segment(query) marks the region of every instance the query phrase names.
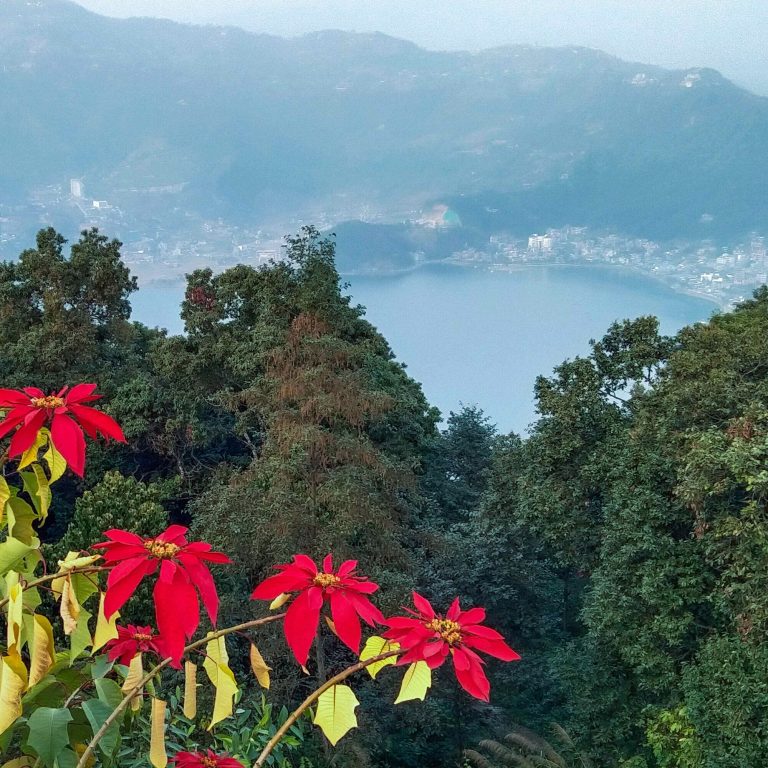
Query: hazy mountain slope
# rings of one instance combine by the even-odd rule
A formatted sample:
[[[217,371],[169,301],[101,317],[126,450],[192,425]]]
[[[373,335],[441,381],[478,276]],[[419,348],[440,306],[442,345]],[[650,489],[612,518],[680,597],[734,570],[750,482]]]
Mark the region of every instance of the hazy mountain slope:
[[[768,207],[764,193],[768,162],[768,100],[747,94],[711,70],[681,72],[628,63],[588,49],[505,48],[474,54],[429,52],[385,36],[329,32],[288,40],[230,29],[185,26],[157,20],[117,20],[96,16],[65,0],[4,0],[0,7],[0,192],[8,196],[38,184],[85,175],[92,190],[108,196],[116,190],[184,184],[183,204],[235,217],[371,205],[394,211],[435,200],[452,200],[465,223],[525,230],[561,223],[612,225],[647,235],[733,233],[764,225]],[[708,225],[699,223],[704,213],[714,218]]]

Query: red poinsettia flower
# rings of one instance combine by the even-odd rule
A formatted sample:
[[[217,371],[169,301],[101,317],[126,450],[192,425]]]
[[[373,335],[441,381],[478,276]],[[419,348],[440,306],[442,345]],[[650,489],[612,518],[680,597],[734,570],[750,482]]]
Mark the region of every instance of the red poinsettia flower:
[[[484,663],[475,651],[480,651],[504,661],[515,661],[521,658],[504,640],[501,634],[481,624],[485,618],[485,610],[480,607],[462,611],[456,597],[445,616],[436,613],[428,600],[414,592],[413,596],[415,611],[407,609],[411,615],[388,618],[385,623],[391,628],[382,634],[384,638],[397,642],[405,652],[398,660],[399,665],[425,661],[432,670],[442,665],[448,656],[452,657],[454,669],[459,683],[469,694],[484,701],[489,701],[490,686],[482,667]]]
[[[146,539],[124,530],[112,529],[105,532],[108,541],[93,546],[104,550],[105,563],[114,566],[108,575],[104,609],[107,619],[120,609],[135,591],[145,576],[153,575],[159,568],[159,576],[153,591],[157,627],[163,640],[163,651],[172,658],[175,666],[179,665],[186,641],[193,636],[199,624],[198,591],[212,624],[216,624],[219,601],[214,581],[205,563],[232,563],[224,553],[211,551],[211,546],[203,542],[188,543],[186,539],[187,527],[172,525],[157,537]]]
[[[314,561],[306,555],[300,554],[293,557],[293,562],[276,566],[280,573],[265,580],[252,593],[252,599],[272,600],[284,593],[299,592],[286,613],[284,628],[286,639],[297,660],[302,666],[306,665],[311,645],[316,634],[322,606],[326,602],[330,603],[331,615],[337,636],[355,653],[360,652],[361,632],[360,618],[369,625],[385,622],[383,615],[366,596],[378,590],[378,585],[355,574],[357,561],[347,560],[334,572],[331,554],[327,555],[323,562],[323,570],[319,571]]]
[[[97,384],[79,384],[71,389],[64,387],[58,393],[46,395],[42,390],[29,386],[22,390],[0,389],[0,408],[9,410],[0,424],[0,439],[18,427],[11,441],[9,451],[11,457],[20,455],[34,445],[38,433],[45,425],[49,426],[52,443],[74,472],[82,478],[85,462],[85,442],[83,430],[94,440],[100,433],[104,438],[126,443],[125,437],[119,425],[109,416],[84,404],[102,398],[94,393]]]
[[[108,652],[108,659],[127,666],[138,653],[153,652],[162,656],[161,646],[162,642],[160,636],[156,635],[151,627],[130,625],[126,627],[117,625],[118,637],[111,640],[106,644],[105,648]]]
[[[201,752],[190,752],[186,751],[177,753],[170,761],[176,764],[176,768],[245,768],[240,762],[233,758],[226,755],[216,754],[211,749]]]

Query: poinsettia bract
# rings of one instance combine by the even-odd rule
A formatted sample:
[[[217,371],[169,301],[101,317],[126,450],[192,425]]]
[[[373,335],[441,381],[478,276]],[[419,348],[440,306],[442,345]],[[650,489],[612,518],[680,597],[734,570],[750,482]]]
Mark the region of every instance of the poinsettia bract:
[[[177,753],[171,761],[178,768],[244,768],[242,764],[234,758],[221,754],[216,754],[211,749],[199,752],[193,752],[185,751]]]
[[[314,561],[306,554],[294,555],[293,562],[276,566],[280,573],[268,578],[257,587],[252,594],[252,599],[273,600],[282,594],[297,593],[286,613],[284,628],[286,639],[297,660],[302,666],[306,665],[311,645],[317,631],[321,610],[325,602],[329,603],[336,634],[354,653],[359,653],[361,638],[360,618],[370,626],[383,623],[383,614],[370,601],[367,596],[378,590],[378,585],[356,574],[357,561],[349,560],[342,563],[337,570],[333,569],[332,555],[327,555],[323,561],[323,570],[319,571]]]
[[[113,566],[108,575],[104,611],[108,619],[125,604],[145,577],[160,572],[153,593],[157,626],[163,641],[163,651],[173,659],[174,665],[179,666],[186,640],[191,638],[199,625],[198,593],[212,623],[216,625],[219,601],[214,581],[206,563],[232,563],[225,554],[212,551],[211,545],[203,542],[186,542],[187,527],[172,524],[167,530],[153,538],[143,538],[133,533],[114,528],[104,533],[108,540],[93,546],[103,550],[106,563]]]
[[[16,429],[9,446],[9,456],[13,457],[21,455],[34,445],[40,429],[46,426],[50,428],[50,440],[57,451],[62,455],[74,473],[82,477],[85,465],[85,442],[83,430],[94,440],[98,435],[125,443],[125,438],[120,427],[113,419],[102,412],[84,404],[100,399],[101,395],[94,394],[97,384],[79,384],[70,389],[64,386],[58,393],[47,395],[39,388],[27,387],[22,390],[0,389],[0,409],[8,410],[0,426],[0,439]]]
[[[450,654],[459,684],[471,695],[483,701],[489,701],[490,685],[482,668],[484,663],[476,651],[480,651],[504,661],[515,661],[521,658],[504,640],[501,634],[482,624],[486,615],[485,610],[477,607],[462,611],[457,597],[444,616],[436,613],[427,599],[415,592],[413,596],[415,611],[408,609],[411,615],[392,617],[384,622],[390,627],[382,636],[387,639],[398,643],[405,652],[398,660],[399,665],[425,661],[432,670],[441,666]]]
[[[152,628],[148,626],[138,626],[130,625],[126,627],[117,625],[118,637],[109,641],[105,647],[110,661],[116,661],[120,664],[127,666],[138,653],[153,652],[159,655],[164,655],[161,649],[162,641],[159,635],[155,634]]]

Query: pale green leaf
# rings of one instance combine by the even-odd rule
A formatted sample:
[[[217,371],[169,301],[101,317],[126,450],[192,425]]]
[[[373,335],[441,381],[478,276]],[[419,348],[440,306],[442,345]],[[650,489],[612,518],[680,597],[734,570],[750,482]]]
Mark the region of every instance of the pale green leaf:
[[[333,746],[350,730],[358,725],[355,710],[359,703],[352,689],[343,685],[334,685],[319,696],[313,723],[321,728],[324,734]]]
[[[23,453],[17,468],[20,470],[25,468],[37,460],[38,453],[48,441],[49,437],[49,431],[43,427],[38,433],[32,446]]]
[[[12,537],[8,537],[4,542],[0,543],[0,575],[5,575],[8,571],[13,570],[25,573],[29,570],[30,566],[36,564],[39,557],[39,540],[33,538],[32,543],[26,543]]]
[[[399,649],[399,644],[387,640],[379,636],[371,636],[367,640],[363,649],[360,655],[360,660],[365,661],[387,652],[394,651]],[[393,656],[370,664],[365,668],[373,679],[384,667],[395,664],[397,660],[397,656]]]
[[[50,484],[52,484],[62,477],[67,467],[66,461],[51,442],[49,445],[48,450],[44,453],[43,458],[48,466],[50,477]]]
[[[73,664],[76,659],[87,647],[92,645],[93,641],[91,635],[88,625],[88,621],[92,618],[90,612],[81,607],[77,620],[76,626],[70,635],[70,664]]]
[[[431,687],[431,670],[425,661],[418,661],[408,667],[405,673],[398,696],[395,701],[395,704],[417,699],[423,701],[429,688]]]
[[[203,666],[210,680],[215,688],[215,695],[213,712],[209,726],[209,730],[217,723],[232,715],[234,698],[238,688],[234,675],[228,665],[228,656],[224,636],[209,641],[206,646],[206,656]]]
[[[33,526],[33,521],[37,520],[37,515],[34,509],[25,501],[17,496],[12,496],[6,503],[6,508],[8,520],[8,530],[10,535],[28,545],[32,544],[35,539],[35,532]]]

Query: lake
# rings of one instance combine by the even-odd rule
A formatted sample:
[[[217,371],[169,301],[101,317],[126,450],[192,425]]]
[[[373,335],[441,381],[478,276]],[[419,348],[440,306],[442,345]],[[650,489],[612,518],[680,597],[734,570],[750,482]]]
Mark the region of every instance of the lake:
[[[422,383],[426,397],[446,415],[463,403],[480,406],[502,431],[523,431],[535,417],[533,387],[537,374],[548,374],[563,360],[588,352],[590,338],[600,338],[614,320],[653,314],[660,318],[662,332],[673,333],[685,325],[708,318],[716,308],[706,300],[676,293],[658,282],[615,268],[596,266],[538,266],[507,273],[444,265],[431,265],[406,273],[382,277],[349,277],[349,291],[354,301],[366,307],[366,316],[382,332],[412,377]],[[177,313],[184,289],[179,283],[155,283],[141,289],[132,299],[135,319],[176,332],[183,330]]]

